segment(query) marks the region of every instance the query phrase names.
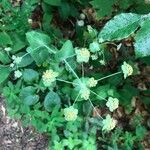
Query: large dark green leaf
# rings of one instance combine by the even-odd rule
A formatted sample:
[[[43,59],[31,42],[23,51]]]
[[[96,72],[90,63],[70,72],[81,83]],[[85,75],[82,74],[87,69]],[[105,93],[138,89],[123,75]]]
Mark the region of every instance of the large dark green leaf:
[[[130,13],[123,13],[121,14],[116,16],[105,25],[101,32],[100,32],[98,37],[100,42],[110,41],[115,40],[120,40],[126,38],[133,33],[134,33],[135,30],[139,27],[139,23],[141,18],[141,16],[136,14]]]
[[[61,50],[57,52],[55,56],[56,58],[56,60],[61,61],[68,58],[73,55],[75,54],[73,46],[71,41],[69,40],[67,40],[63,45],[61,49],[59,49]]]
[[[31,31],[31,32],[26,33],[26,37],[28,42],[30,43],[30,47],[34,49],[38,47],[46,47],[50,44],[51,40],[50,37],[43,33],[40,33],[35,31]]]
[[[7,46],[8,44],[11,45],[12,43],[12,41],[9,35],[5,32],[0,32],[0,46]]]
[[[38,72],[32,69],[25,69],[23,73],[23,78],[25,82],[32,82],[38,80],[39,75]]]
[[[4,64],[10,63],[11,60],[10,59],[7,54],[8,53],[3,52],[5,51],[0,51],[0,62],[2,62]]]
[[[30,95],[26,97],[23,99],[23,101],[25,104],[31,106],[29,105],[33,105],[36,104],[39,100],[39,96],[37,95]]]
[[[10,71],[9,67],[7,67],[0,65],[0,84],[2,84],[8,77],[10,73]]]
[[[54,50],[53,51],[50,47],[49,49],[49,45],[51,41],[51,39],[45,34],[34,31],[30,31],[32,32],[28,32],[26,35],[27,39],[30,44],[30,47],[27,48],[27,52],[30,53],[34,60],[36,61],[37,65],[39,65],[46,61],[48,57],[49,53],[55,53]]]
[[[113,8],[114,3],[115,5],[116,0],[94,0],[90,2],[93,7],[97,10],[96,13],[97,19],[101,19],[102,17],[109,16],[112,14]]]
[[[44,0],[45,3],[55,6],[60,6],[61,4],[61,0]]]
[[[135,39],[135,49],[136,57],[140,57],[149,56],[150,54],[150,21],[146,21],[142,26],[141,28],[137,33]]]
[[[53,108],[56,106],[60,106],[61,100],[60,102],[60,98],[58,94],[52,91],[48,93],[45,98],[44,102],[44,106],[47,111],[52,111],[52,107]]]

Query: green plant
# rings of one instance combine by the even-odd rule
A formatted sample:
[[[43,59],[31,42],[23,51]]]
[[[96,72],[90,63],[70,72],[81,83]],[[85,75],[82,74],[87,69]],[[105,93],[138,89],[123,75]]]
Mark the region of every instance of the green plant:
[[[145,137],[146,129],[141,125],[137,126],[134,133],[128,131],[121,131],[124,129],[116,129],[112,135],[112,141],[107,142],[108,133],[116,127],[118,127],[118,119],[113,117],[112,113],[115,113],[119,106],[124,108],[126,113],[130,114],[133,109],[131,105],[132,98],[136,96],[148,98],[142,95],[140,89],[136,88],[133,81],[133,77],[138,74],[139,69],[136,63],[136,59],[144,59],[150,55],[150,40],[149,27],[150,23],[149,14],[143,15],[132,13],[121,13],[106,23],[100,32],[91,26],[76,26],[77,38],[72,40],[63,38],[60,29],[55,27],[53,23],[50,25],[56,9],[63,20],[67,20],[70,16],[75,18],[79,11],[76,2],[64,1],[65,5],[60,0],[54,1],[43,0],[41,5],[44,15],[41,21],[42,23],[41,28],[35,30],[31,30],[30,22],[29,18],[38,1],[27,1],[22,8],[26,10],[20,17],[27,22],[23,25],[20,25],[19,17],[13,21],[19,23],[12,29],[1,29],[0,46],[1,46],[0,57],[0,82],[3,95],[6,99],[8,112],[10,116],[20,119],[24,126],[30,125],[33,126],[40,132],[49,134],[50,140],[50,148],[54,149],[86,149],[93,150],[98,148],[98,144],[96,144],[96,137],[98,132],[102,137],[99,141],[107,144],[102,144],[103,148],[114,149],[118,149],[120,141],[124,141],[120,148],[132,149],[137,141],[141,141]],[[135,39],[134,46],[136,56],[127,53],[128,49],[124,49],[121,44],[121,40],[128,39]],[[107,69],[107,64],[113,65],[113,55],[110,51],[111,47],[116,47],[116,50],[124,56],[115,60],[115,65],[111,70]],[[11,8],[12,12],[10,18],[14,19],[13,17],[14,11],[21,13],[20,9]],[[11,33],[18,34],[22,34],[16,38],[17,42],[15,41]],[[80,7],[89,2],[78,1]],[[9,12],[5,11],[2,20],[7,20],[6,14]],[[3,0],[1,3],[4,8],[6,3]],[[100,114],[99,110],[108,110]],[[69,11],[74,8],[74,10],[70,15]],[[9,23],[6,23],[7,28]],[[92,4],[96,2],[94,0]],[[54,28],[54,34],[52,32]]]

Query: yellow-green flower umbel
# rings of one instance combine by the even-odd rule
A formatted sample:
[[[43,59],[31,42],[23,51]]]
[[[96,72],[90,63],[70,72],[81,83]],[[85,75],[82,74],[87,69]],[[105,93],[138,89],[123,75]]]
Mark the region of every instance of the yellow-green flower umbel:
[[[78,109],[76,109],[72,106],[69,107],[64,109],[64,114],[66,122],[67,121],[75,121],[77,119]]]
[[[46,72],[44,72],[42,78],[43,80],[43,84],[47,87],[51,86],[52,82],[56,81],[56,77],[58,76],[58,73],[53,71],[52,69],[48,69],[50,70],[46,70]]]
[[[112,112],[118,108],[119,104],[119,100],[116,98],[109,97],[107,102],[106,105],[109,109],[111,112]]]
[[[89,78],[87,82],[87,86],[91,87],[95,87],[97,84],[97,80],[94,79],[94,77],[90,77],[92,78]]]
[[[90,95],[90,91],[86,86],[84,87],[80,90],[81,99],[82,97],[84,100],[88,100]]]
[[[77,58],[77,62],[79,63],[83,63],[83,62],[87,63],[88,62],[90,57],[90,53],[88,49],[86,48],[82,48],[80,49],[76,48],[75,51]]]
[[[122,64],[121,68],[123,72],[125,80],[128,76],[129,76],[133,74],[133,70],[132,66],[125,62],[123,62],[123,66]]]
[[[110,131],[115,128],[115,127],[117,123],[117,121],[115,119],[111,118],[112,117],[108,114],[106,117],[106,119],[103,119],[102,123],[103,125],[102,130],[109,132]]]

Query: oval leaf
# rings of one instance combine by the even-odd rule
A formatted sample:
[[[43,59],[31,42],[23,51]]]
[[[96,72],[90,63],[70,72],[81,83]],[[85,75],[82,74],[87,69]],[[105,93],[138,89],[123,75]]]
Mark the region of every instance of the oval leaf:
[[[60,106],[61,100],[60,102],[60,98],[58,94],[52,91],[48,93],[45,98],[44,102],[44,106],[47,111],[52,111],[52,107],[53,108],[56,106]]]
[[[56,60],[61,61],[68,58],[73,55],[75,54],[73,46],[71,41],[69,40],[67,40],[63,45],[60,51],[57,52],[55,56]]]
[[[116,16],[105,25],[101,32],[100,32],[98,37],[100,42],[110,41],[115,40],[120,40],[126,38],[133,33],[134,33],[134,31],[138,28],[141,17],[141,16],[136,14],[130,13],[123,13],[121,14]]]
[[[23,99],[23,101],[25,104],[31,106],[29,105],[33,105],[36,104],[39,100],[39,96],[37,95],[30,95],[26,97]]]
[[[8,77],[10,73],[10,71],[9,67],[7,67],[0,65],[0,84],[2,84]]]
[[[141,28],[137,33],[135,39],[135,49],[136,57],[140,57],[149,56],[150,54],[150,21],[146,21],[142,26]]]

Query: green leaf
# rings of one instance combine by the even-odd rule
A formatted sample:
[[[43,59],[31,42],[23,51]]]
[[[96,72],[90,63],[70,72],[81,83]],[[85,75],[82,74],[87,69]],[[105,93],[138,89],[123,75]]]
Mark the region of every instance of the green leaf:
[[[18,67],[25,67],[31,64],[34,60],[33,59],[30,55],[27,55],[23,57],[21,61],[18,65]],[[28,53],[24,53],[24,56],[26,54]],[[20,57],[23,56],[23,55],[20,55]]]
[[[123,13],[121,14],[116,16],[105,25],[101,32],[100,32],[98,37],[100,42],[111,41],[116,40],[120,40],[126,38],[131,35],[131,34],[135,32],[135,30],[139,27],[139,23],[141,18],[141,16],[136,14],[130,13]]]
[[[32,32],[28,32],[26,35],[27,39],[30,44],[30,47],[27,48],[27,52],[30,53],[33,58],[37,64],[38,65],[40,65],[46,61],[48,57],[49,53],[55,53],[52,49],[47,46],[49,45],[51,41],[49,37],[50,36],[48,36],[45,34],[34,31],[30,31]]]
[[[55,56],[56,60],[61,61],[70,57],[71,56],[73,56],[75,54],[73,46],[71,41],[69,40],[67,40],[63,45],[61,49],[59,49],[61,50],[57,52]]]
[[[22,89],[21,90],[20,95],[19,93],[20,98],[25,104],[31,106],[29,105],[33,105],[38,102],[39,98],[39,96],[35,94],[36,90],[36,88],[31,86],[27,86],[29,87],[26,87]]]
[[[9,67],[7,67],[0,65],[0,84],[2,84],[8,77],[10,73],[10,71]]]
[[[98,97],[99,96],[95,97],[99,100],[101,100],[107,97],[108,95],[108,90],[110,90],[110,85],[109,84],[105,84],[107,85],[100,86],[94,91],[100,96]]]
[[[10,59],[6,53],[2,51],[0,51],[0,62],[2,62],[4,64],[10,63],[11,60]]]
[[[37,95],[30,95],[26,97],[23,99],[23,101],[25,104],[31,106],[29,105],[33,105],[36,104],[39,100],[39,96]]]
[[[19,51],[23,48],[25,47],[26,43],[25,44],[25,39],[24,35],[20,35],[15,33],[11,33],[11,36],[13,44],[11,53],[13,53],[13,54]]]
[[[10,36],[5,32],[0,32],[0,46],[3,46],[12,45],[12,42]]]
[[[37,80],[38,80],[39,76],[38,72],[33,70],[34,69],[25,69],[23,73],[23,78],[25,82],[33,82]]]
[[[47,50],[47,49],[40,48],[32,49],[30,46],[29,48],[28,46],[27,51],[32,57],[36,63],[37,65],[41,65],[42,64],[48,59],[49,53]]]
[[[94,0],[90,2],[91,4],[96,10],[97,19],[101,19],[102,17],[109,16],[112,14],[113,8],[114,3],[115,5],[116,0]]]
[[[50,37],[43,33],[40,33],[35,31],[31,31],[31,32],[26,33],[26,37],[28,42],[30,43],[30,47],[34,49],[40,47],[45,47],[48,48],[46,47],[50,44],[51,40]]]
[[[46,96],[44,100],[44,106],[47,111],[52,111],[52,107],[53,108],[56,106],[60,106],[61,101],[59,95],[56,93],[52,91],[50,92],[46,95]]]
[[[150,21],[146,21],[142,26],[141,28],[137,33],[135,37],[135,45],[134,45],[135,47],[135,51],[136,57],[140,57],[149,56],[150,54]]]
[[[36,91],[35,87],[31,86],[26,86],[28,87],[24,87],[23,90],[22,88],[20,94],[19,95],[21,99],[22,99],[30,95],[34,95],[34,94]]]
[[[45,3],[55,6],[60,6],[61,4],[61,0],[44,0]]]

